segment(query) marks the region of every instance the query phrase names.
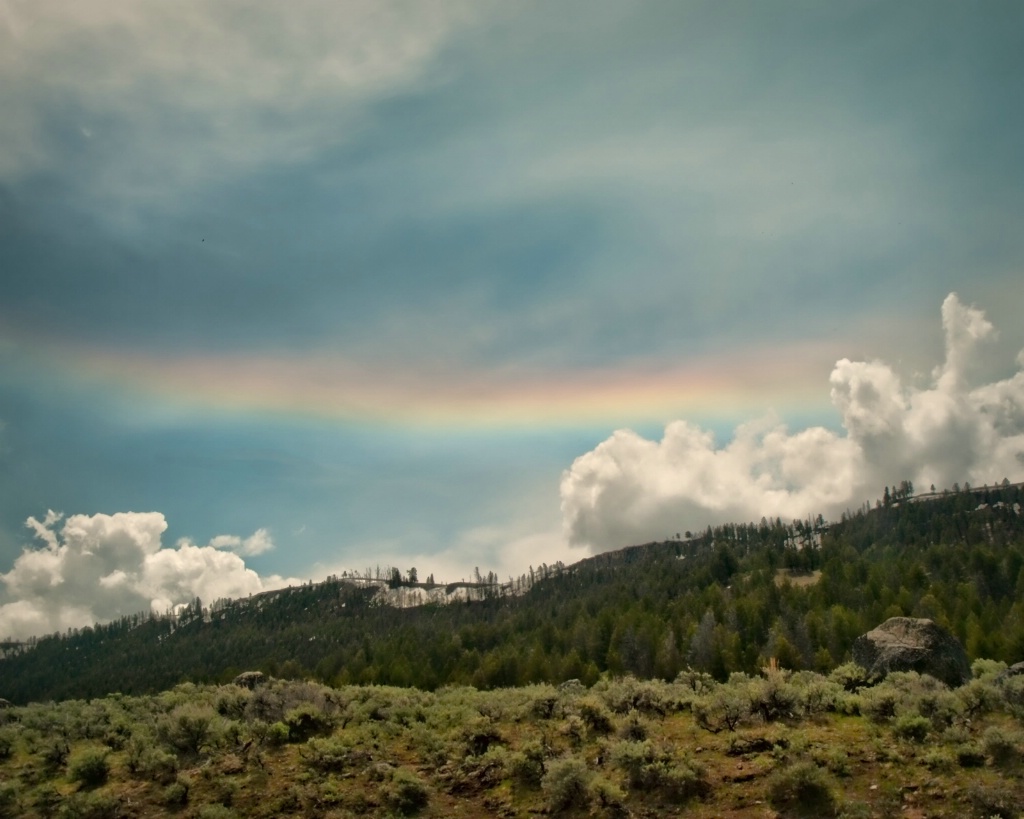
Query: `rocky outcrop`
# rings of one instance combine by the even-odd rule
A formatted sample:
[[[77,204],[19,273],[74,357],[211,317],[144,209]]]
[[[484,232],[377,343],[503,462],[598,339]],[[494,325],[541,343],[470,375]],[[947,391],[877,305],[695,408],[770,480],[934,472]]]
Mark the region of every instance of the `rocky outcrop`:
[[[931,620],[895,616],[855,640],[852,649],[853,660],[872,674],[883,676],[894,671],[914,671],[932,676],[953,687],[963,684],[971,678],[970,664],[965,651],[955,637]]]
[[[234,684],[251,690],[262,684],[266,681],[265,676],[262,672],[256,671],[248,671],[240,674],[233,679]]]

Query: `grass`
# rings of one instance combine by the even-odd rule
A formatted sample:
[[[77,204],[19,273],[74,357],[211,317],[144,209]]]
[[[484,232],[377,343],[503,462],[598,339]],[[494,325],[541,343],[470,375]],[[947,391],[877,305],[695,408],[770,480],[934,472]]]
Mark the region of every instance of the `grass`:
[[[785,690],[785,708],[766,708],[763,682],[740,678],[726,685],[604,680],[588,690],[561,690],[544,685],[484,692],[465,687],[430,692],[386,687],[329,688],[311,683],[275,681],[244,695],[232,686],[184,686],[150,697],[114,697],[89,703],[77,701],[7,709],[0,728],[9,740],[0,767],[0,816],[268,817],[286,815],[322,817],[477,816],[532,817],[543,813],[575,816],[684,815],[698,817],[834,816],[841,817],[1010,815],[1024,801],[1021,726],[992,686],[985,709],[970,708],[978,691],[967,696],[939,730],[934,727],[935,687],[909,676],[855,692],[840,692],[826,707],[806,692],[825,678],[774,671]],[[694,710],[710,695],[752,700],[733,728],[703,724]],[[864,695],[883,706],[861,715],[840,700]]]

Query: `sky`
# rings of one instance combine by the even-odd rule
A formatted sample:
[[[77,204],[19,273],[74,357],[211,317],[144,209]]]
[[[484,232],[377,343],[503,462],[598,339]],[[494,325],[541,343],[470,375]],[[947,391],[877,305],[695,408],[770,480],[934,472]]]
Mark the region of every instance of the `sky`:
[[[906,479],[919,488],[1024,479],[1024,107],[1024,6],[1017,2],[576,2],[297,0],[286,5],[197,0],[0,0],[0,637],[48,633],[200,598],[207,601],[382,565],[453,580],[494,569],[500,576],[729,521],[841,515]]]

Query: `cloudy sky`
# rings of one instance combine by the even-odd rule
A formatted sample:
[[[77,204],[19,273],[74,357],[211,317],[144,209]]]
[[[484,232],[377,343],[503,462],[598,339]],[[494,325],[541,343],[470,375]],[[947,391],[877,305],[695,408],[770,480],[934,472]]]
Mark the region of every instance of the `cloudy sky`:
[[[207,600],[381,563],[455,579],[491,569],[507,574],[729,520],[840,514],[905,478],[919,486],[1024,478],[1024,107],[1024,6],[1017,2],[551,2],[297,0],[286,5],[200,0],[0,0],[0,636],[52,631],[200,596]]]

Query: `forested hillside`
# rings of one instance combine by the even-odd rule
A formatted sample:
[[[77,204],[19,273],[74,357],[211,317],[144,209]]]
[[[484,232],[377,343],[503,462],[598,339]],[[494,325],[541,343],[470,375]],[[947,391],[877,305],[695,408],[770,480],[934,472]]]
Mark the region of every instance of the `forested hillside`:
[[[375,683],[433,689],[453,683],[489,688],[578,679],[590,685],[604,673],[671,680],[688,665],[723,680],[733,671],[755,672],[774,656],[783,668],[827,671],[847,660],[853,639],[893,615],[933,618],[960,638],[971,657],[1016,662],[1024,657],[1024,490],[1005,483],[997,488],[965,489],[914,499],[907,485],[830,525],[820,520],[785,524],[780,520],[722,526],[691,538],[637,546],[592,557],[570,567],[538,572],[520,595],[495,591],[479,601],[401,609],[371,603],[373,592],[339,578],[206,610],[198,602],[175,617],[139,616],[69,634],[48,637],[0,661],[0,695],[14,702],[160,691],[182,681],[225,682],[244,670],[260,670],[279,678],[311,678],[334,685]]]

